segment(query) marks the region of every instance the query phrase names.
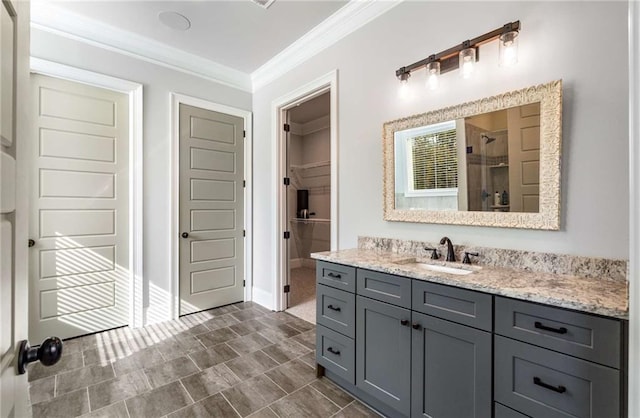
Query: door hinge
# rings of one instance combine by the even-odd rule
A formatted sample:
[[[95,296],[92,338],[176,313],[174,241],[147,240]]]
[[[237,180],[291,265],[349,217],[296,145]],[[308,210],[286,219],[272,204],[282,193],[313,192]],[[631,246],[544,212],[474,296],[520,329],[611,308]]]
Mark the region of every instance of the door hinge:
[[[288,124],[284,124],[283,128],[285,132],[290,132],[290,125]]]
[[[243,188],[247,187],[246,186],[246,180],[243,180]]]
[[[284,239],[290,239],[290,233],[289,231],[285,231],[284,234]]]
[[[289,186],[290,184],[290,179],[291,178],[285,177],[283,181],[283,182],[285,186]]]
[[[290,291],[290,285],[285,285],[284,288],[284,293],[289,293]]]
[[[246,138],[246,130],[243,130],[243,138]]]
[[[246,230],[243,230],[243,237],[246,237]]]
[[[243,287],[246,287],[246,280],[243,280]]]

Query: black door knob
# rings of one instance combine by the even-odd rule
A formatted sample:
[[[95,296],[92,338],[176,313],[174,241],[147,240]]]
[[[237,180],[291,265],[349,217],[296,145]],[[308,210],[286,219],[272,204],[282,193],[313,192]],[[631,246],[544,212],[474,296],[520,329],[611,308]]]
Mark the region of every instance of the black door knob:
[[[402,326],[408,326],[409,322],[409,320],[404,319],[400,321]]]
[[[29,239],[28,242],[28,247],[33,247],[35,244],[35,240],[31,239]]]
[[[27,364],[39,360],[44,366],[51,366],[57,363],[61,358],[63,347],[63,342],[57,337],[49,337],[37,348],[31,348],[27,340],[21,341],[18,356],[18,374],[25,374]]]
[[[182,238],[188,238],[189,234],[186,232],[184,232],[181,234]]]
[[[413,323],[412,326],[413,329],[418,330],[419,330],[421,326],[419,326],[421,325],[417,323]]]

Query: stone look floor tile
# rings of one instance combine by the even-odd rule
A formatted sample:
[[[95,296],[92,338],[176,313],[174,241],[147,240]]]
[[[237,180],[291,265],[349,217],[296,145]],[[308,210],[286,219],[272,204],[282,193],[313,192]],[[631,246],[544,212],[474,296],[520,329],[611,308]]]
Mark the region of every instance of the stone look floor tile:
[[[96,410],[89,414],[83,416],[83,418],[130,418],[124,402],[122,400],[121,402]]]
[[[240,355],[225,344],[219,344],[219,345],[211,347],[207,349],[190,353],[189,356],[200,369],[205,369],[238,357]]]
[[[238,413],[233,408],[229,403],[222,395],[218,393],[185,408],[175,412],[169,415],[168,418],[198,418],[221,417],[228,418],[239,417]]]
[[[204,323],[205,326],[211,330],[214,330],[235,325],[241,322],[229,314],[226,314],[221,316],[214,318]]]
[[[265,312],[252,308],[247,308],[249,309],[240,310],[236,312],[234,312],[230,314],[238,320],[241,321],[245,321],[251,319],[252,319],[265,315]]]
[[[111,379],[115,377],[112,366],[110,364],[106,366],[93,365],[57,375],[56,380],[56,393],[58,396],[62,394],[74,391],[81,388]]]
[[[248,418],[280,418],[268,407],[266,407],[248,416]]]
[[[335,418],[380,418],[381,416],[361,403],[357,401],[353,401],[353,402],[333,416]]]
[[[261,351],[256,351],[256,352],[231,360],[225,364],[241,379],[245,380],[264,372],[278,365],[276,362]]]
[[[262,349],[262,351],[281,364],[304,355],[310,352],[308,348],[293,340],[287,339],[277,344],[271,345]]]
[[[231,347],[235,351],[242,355],[251,353],[272,344],[272,342],[261,335],[257,333],[253,333],[227,342],[227,345]]]
[[[197,337],[201,343],[207,347],[209,347],[223,343],[233,339],[238,338],[238,335],[229,328],[225,327],[206,333],[198,335]]]
[[[167,360],[183,356],[191,352],[198,351],[206,348],[196,337],[187,335],[184,336],[172,337],[158,343],[154,346],[163,356]]]
[[[30,400],[31,403],[34,404],[52,399],[54,396],[55,382],[56,376],[51,376],[46,378],[41,379],[31,382],[29,386]]]
[[[231,404],[242,416],[246,416],[264,407],[286,395],[287,394],[265,375],[260,375],[253,378],[222,392],[225,397]]]
[[[193,399],[198,401],[221,391],[229,388],[241,382],[241,381],[225,364],[220,364],[204,370],[200,372],[184,378],[181,381]]]
[[[105,365],[117,360],[131,355],[134,351],[130,346],[127,341],[120,341],[115,343],[97,347],[83,351],[84,365],[87,366],[94,364]]]
[[[322,378],[314,381],[309,385],[317,390],[330,400],[340,407],[343,408],[350,404],[354,399],[353,397],[326,378]]]
[[[173,360],[156,365],[150,368],[145,368],[144,371],[152,387],[156,388],[178,379],[195,373],[199,371],[198,367],[194,363],[189,357],[180,357]]]
[[[111,404],[143,393],[151,389],[147,381],[146,377],[142,371],[137,371],[94,385],[88,387],[91,409],[95,410]]]
[[[52,376],[64,372],[84,367],[83,366],[83,358],[82,353],[76,352],[78,353],[71,354],[67,356],[63,355],[56,365],[46,367],[39,362],[33,363],[28,366],[28,381],[31,382],[43,378]]]
[[[63,346],[62,355],[65,356],[71,354],[82,352],[83,348],[81,338],[72,338],[74,339],[63,340]]]
[[[316,342],[316,335],[315,330],[312,330],[295,336],[293,339],[298,342],[302,344],[308,348],[313,349],[315,350]]]
[[[164,362],[164,359],[158,350],[154,348],[147,348],[136,352],[125,358],[116,361],[112,363],[116,375],[119,376],[130,373],[130,372],[144,368],[148,368],[160,363]]]
[[[321,418],[329,417],[340,410],[337,406],[311,387],[306,386],[301,389],[273,403],[270,407],[279,417],[286,418],[310,417]]]
[[[81,389],[55,398],[51,400],[32,405],[33,418],[72,417],[76,417],[89,412],[89,401],[86,389]]]
[[[126,400],[126,405],[131,417],[144,417],[146,418],[159,417],[166,415],[184,407],[192,403],[190,397],[179,382],[173,382],[164,386]]]
[[[258,332],[268,339],[274,343],[291,337],[296,336],[302,332],[290,327],[286,324],[282,324],[275,327],[271,327]]]
[[[315,369],[316,367],[316,361],[315,354],[316,356],[315,349],[307,354],[303,355],[305,356],[300,357],[300,360],[304,362]]]
[[[256,332],[260,331],[268,327],[257,319],[251,319],[246,321],[245,321],[229,326],[233,331],[239,335],[244,336]]]
[[[315,380],[316,379],[315,370],[299,360],[293,360],[265,373],[273,381],[280,387],[288,393],[292,393],[301,387]]]

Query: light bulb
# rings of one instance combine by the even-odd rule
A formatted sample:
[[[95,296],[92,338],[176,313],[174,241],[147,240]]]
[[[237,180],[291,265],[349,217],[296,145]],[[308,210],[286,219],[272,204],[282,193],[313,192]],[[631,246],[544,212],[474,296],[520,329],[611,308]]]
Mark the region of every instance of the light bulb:
[[[440,62],[434,61],[435,62],[430,62],[426,65],[427,73],[427,86],[429,90],[436,90],[439,86]]]
[[[504,33],[500,36],[499,51],[499,60],[500,66],[504,66],[507,67],[515,65],[518,61],[518,31],[512,31]]]
[[[399,97],[402,99],[408,99],[410,94],[409,90],[408,81],[410,77],[410,73],[406,72],[398,76],[398,77],[400,81],[400,86],[398,92]]]
[[[466,79],[470,78],[470,77],[473,72],[476,59],[476,53],[475,48],[467,48],[460,51],[459,56],[459,65],[461,72],[462,78]]]

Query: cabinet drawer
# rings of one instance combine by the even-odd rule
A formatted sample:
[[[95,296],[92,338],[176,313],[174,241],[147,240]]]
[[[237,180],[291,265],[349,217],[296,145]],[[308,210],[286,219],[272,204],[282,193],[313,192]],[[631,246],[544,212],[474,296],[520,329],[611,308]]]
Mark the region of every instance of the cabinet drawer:
[[[494,403],[494,409],[495,411],[494,418],[530,418],[525,415],[504,406],[498,403]]]
[[[356,287],[355,282],[356,268],[322,261],[318,261],[316,265],[316,277],[317,283],[348,291],[354,293]]]
[[[494,395],[496,401],[532,417],[576,417],[585,418],[620,417],[620,372],[614,369],[499,336],[495,336],[494,381]]]
[[[492,295],[449,286],[414,280],[413,285],[412,309],[416,311],[487,331],[492,331]]]
[[[316,300],[317,308],[317,323],[347,336],[351,338],[355,338],[355,294],[339,290],[323,285],[317,285],[317,292]]]
[[[411,308],[411,279],[383,273],[367,270],[357,269],[357,294],[398,306],[407,308]]]
[[[620,368],[621,344],[621,325],[619,321],[537,304],[500,297],[496,297],[495,320],[495,333],[585,359],[616,368]]]
[[[354,340],[320,325],[316,327],[316,362],[347,381],[352,384],[355,384],[355,347]]]

